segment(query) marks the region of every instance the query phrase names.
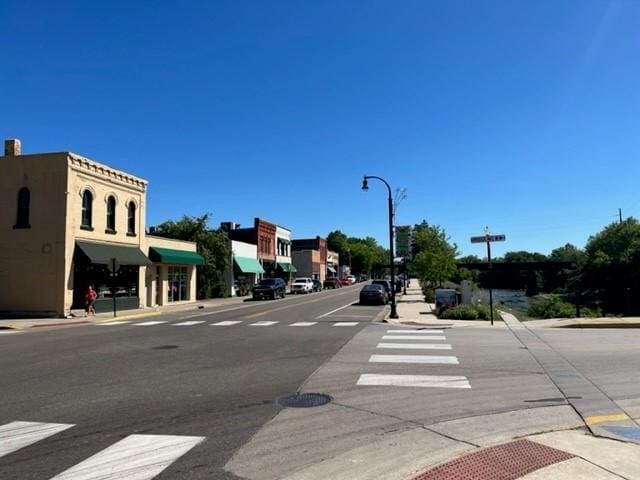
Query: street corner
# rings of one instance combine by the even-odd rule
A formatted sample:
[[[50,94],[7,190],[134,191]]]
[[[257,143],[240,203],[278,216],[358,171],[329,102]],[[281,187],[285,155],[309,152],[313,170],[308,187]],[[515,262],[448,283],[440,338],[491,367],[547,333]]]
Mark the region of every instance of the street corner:
[[[412,480],[459,480],[463,479],[486,480],[515,480],[521,478],[526,478],[533,472],[577,457],[568,452],[526,439],[519,439],[513,441],[470,452],[429,469],[413,477]]]

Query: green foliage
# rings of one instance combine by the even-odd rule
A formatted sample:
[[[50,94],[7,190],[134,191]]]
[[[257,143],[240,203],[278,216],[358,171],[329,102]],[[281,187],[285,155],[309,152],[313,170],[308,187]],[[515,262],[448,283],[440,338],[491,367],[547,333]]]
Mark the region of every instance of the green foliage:
[[[457,306],[446,308],[437,316],[442,319],[465,320],[476,320],[479,318],[479,314],[478,309],[471,305],[457,305]]]
[[[425,297],[425,302],[428,303],[434,303],[435,301],[435,290],[431,287],[427,286],[422,288],[423,293]]]
[[[456,262],[455,258],[458,252],[456,244],[450,244],[445,232],[441,227],[424,223],[415,226],[414,230],[413,241],[415,245],[415,255],[412,264],[412,273],[420,279],[422,284],[437,285],[441,285],[443,282],[452,278],[456,270]]]
[[[621,223],[613,223],[607,226],[600,232],[589,238],[585,249],[586,257],[579,281],[582,288],[591,291],[601,302],[608,312],[621,312],[627,310],[630,297],[635,292],[636,298],[640,287],[640,223],[635,218],[629,218]]]
[[[374,265],[389,265],[389,255],[388,250],[378,244],[374,238],[370,237],[363,238],[353,237],[348,237],[342,232],[337,230],[328,234],[327,239],[327,245],[329,249],[338,253],[340,257],[340,263],[344,265],[350,265],[352,272],[365,273],[371,276]]]
[[[528,307],[527,315],[534,318],[571,318],[575,317],[576,310],[574,305],[563,300],[561,296],[553,294],[545,294],[543,295],[539,295],[531,299]]]
[[[488,304],[484,303],[479,303],[475,305],[467,305],[463,304],[447,308],[443,310],[439,313],[438,318],[444,319],[467,320],[490,320],[490,309]],[[498,311],[494,308],[494,319],[500,319]]]
[[[196,242],[197,250],[205,259],[205,265],[199,266],[197,270],[197,298],[213,298],[227,296],[227,289],[222,277],[224,271],[230,267],[231,250],[227,235],[221,230],[210,230],[207,226],[210,214],[205,214],[199,217],[184,216],[178,221],[169,220],[157,226],[154,235],[175,239]]]

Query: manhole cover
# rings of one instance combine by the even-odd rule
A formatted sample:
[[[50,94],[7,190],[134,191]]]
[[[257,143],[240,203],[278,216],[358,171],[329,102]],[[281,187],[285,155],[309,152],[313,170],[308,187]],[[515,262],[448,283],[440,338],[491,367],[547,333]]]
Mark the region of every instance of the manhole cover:
[[[162,346],[158,346],[152,347],[154,349],[161,350],[176,349],[180,347],[177,345],[160,345]]]
[[[281,406],[295,408],[307,408],[320,406],[329,403],[332,399],[330,396],[318,393],[299,393],[279,398],[278,402]]]

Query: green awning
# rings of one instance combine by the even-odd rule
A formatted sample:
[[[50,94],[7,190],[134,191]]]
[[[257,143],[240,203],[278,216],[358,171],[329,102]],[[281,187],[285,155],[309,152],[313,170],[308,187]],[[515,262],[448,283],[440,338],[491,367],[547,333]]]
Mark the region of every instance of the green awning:
[[[265,272],[259,262],[256,258],[234,256],[234,260],[239,269],[244,273],[255,273],[260,274]]]
[[[186,265],[204,265],[205,261],[203,257],[196,252],[155,247],[150,247],[149,252],[149,258],[154,262],[165,264]]]
[[[127,265],[152,266],[151,262],[138,247],[99,243],[76,240],[77,247],[90,259],[92,263],[108,265],[114,257],[119,265]]]
[[[278,262],[278,266],[285,272],[289,272],[293,273],[297,272],[297,270],[293,264],[289,263],[284,263]]]

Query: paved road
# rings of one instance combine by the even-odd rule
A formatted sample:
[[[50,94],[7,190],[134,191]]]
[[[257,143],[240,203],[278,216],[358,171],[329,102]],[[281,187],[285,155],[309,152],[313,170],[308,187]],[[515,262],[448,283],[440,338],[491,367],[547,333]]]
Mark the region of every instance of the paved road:
[[[281,409],[275,399],[297,391],[304,380],[382,311],[381,307],[350,306],[357,299],[358,286],[271,302],[259,302],[217,312],[192,312],[142,319],[125,323],[60,328],[0,336],[0,384],[3,392],[0,413],[0,478],[22,480],[60,478],[76,480],[106,468],[128,468],[121,478],[148,478],[159,465],[169,464],[157,479],[190,479],[237,478],[221,469],[232,454]]]
[[[90,479],[103,468],[128,468],[121,478],[147,479],[166,466],[157,479],[195,479],[368,478],[366,467],[376,466],[379,479],[401,474],[398,464],[411,468],[421,464],[425,453],[415,445],[429,445],[429,451],[445,458],[474,447],[550,429],[583,425],[559,386],[513,332],[505,328],[443,328],[439,331],[371,323],[382,308],[352,305],[360,288],[354,287],[271,302],[249,303],[212,312],[194,311],[117,323],[0,335],[0,385],[4,386],[0,414],[0,479]],[[640,332],[636,330],[538,330],[535,334],[633,418],[640,418],[640,361],[636,353]],[[275,399],[298,390],[329,393],[335,401],[317,409],[281,409]]]

